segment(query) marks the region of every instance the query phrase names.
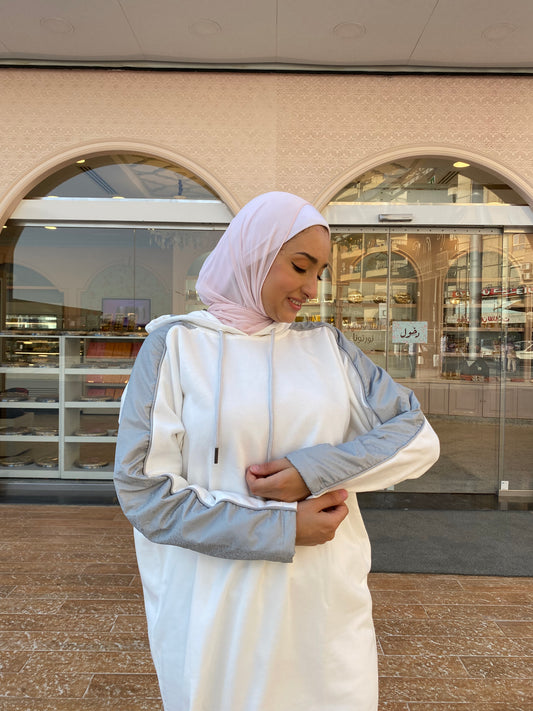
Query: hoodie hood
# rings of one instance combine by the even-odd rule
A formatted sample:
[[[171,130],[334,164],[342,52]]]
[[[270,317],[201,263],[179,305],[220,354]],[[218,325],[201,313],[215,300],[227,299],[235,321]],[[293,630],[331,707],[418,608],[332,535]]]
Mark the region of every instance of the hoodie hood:
[[[287,332],[291,325],[290,323],[272,322],[259,332],[250,335],[232,326],[225,324],[208,311],[202,310],[183,315],[163,315],[149,322],[146,327],[146,332],[151,333],[163,326],[167,326],[173,323],[191,323],[199,327],[211,330],[217,334],[218,344],[217,372],[214,396],[213,449],[213,461],[214,465],[218,464],[219,444],[219,429],[221,401],[222,377],[226,336],[233,333],[247,338],[268,337],[267,363],[268,373],[268,403],[269,425],[266,461],[270,459],[272,449],[273,431],[273,360],[276,337]]]
[[[249,335],[237,328],[224,323],[207,310],[198,310],[187,314],[175,315],[169,314],[158,317],[149,322],[146,326],[147,333],[150,333],[162,326],[174,322],[186,322],[215,331],[240,335]],[[265,336],[272,335],[272,331],[277,335],[282,333],[289,329],[291,325],[290,323],[272,322],[261,330],[248,337]]]

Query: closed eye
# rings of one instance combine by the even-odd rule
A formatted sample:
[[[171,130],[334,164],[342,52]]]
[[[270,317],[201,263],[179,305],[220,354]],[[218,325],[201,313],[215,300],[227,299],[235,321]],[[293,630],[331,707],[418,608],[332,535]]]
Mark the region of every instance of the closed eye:
[[[306,270],[305,269],[300,267],[293,263],[292,264],[292,265],[294,269],[297,273],[302,274],[306,272]],[[318,274],[317,276],[317,280],[321,282],[322,278],[321,274]]]

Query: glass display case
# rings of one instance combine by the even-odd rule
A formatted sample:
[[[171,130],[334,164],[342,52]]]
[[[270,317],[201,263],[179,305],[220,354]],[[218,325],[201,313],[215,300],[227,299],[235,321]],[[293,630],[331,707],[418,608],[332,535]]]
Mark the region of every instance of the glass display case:
[[[18,335],[3,332],[0,336],[1,357],[0,376],[0,477],[88,479],[111,479],[121,397],[143,339],[141,335]]]

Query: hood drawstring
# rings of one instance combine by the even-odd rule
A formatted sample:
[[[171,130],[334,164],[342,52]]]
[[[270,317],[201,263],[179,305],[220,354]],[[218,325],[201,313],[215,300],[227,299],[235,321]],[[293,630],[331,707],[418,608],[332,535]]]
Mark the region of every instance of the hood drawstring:
[[[214,428],[214,464],[218,464],[219,454],[219,428],[221,408],[222,374],[224,351],[224,331],[218,331],[218,352],[217,377],[214,406],[215,415]],[[270,343],[268,363],[268,391],[267,395],[268,401],[268,412],[269,416],[267,449],[266,454],[266,461],[270,461],[272,451],[274,422],[273,413],[273,381],[274,377],[273,366],[273,361],[275,338],[275,328],[270,331]]]
[[[214,464],[218,464],[219,446],[218,448],[219,427],[221,403],[222,375],[222,368],[224,349],[224,331],[218,331],[218,346],[217,381],[214,406],[215,410],[214,437]]]
[[[271,457],[273,436],[273,408],[272,404],[273,394],[273,380],[274,376],[273,369],[273,359],[275,336],[275,330],[272,328],[270,339],[269,359],[268,370],[268,400],[269,422],[268,442],[267,446],[266,461],[270,461]]]

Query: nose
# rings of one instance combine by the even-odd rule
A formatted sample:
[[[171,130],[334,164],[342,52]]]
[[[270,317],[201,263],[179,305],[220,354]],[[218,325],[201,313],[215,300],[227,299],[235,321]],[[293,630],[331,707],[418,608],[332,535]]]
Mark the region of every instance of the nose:
[[[307,299],[312,299],[316,298],[318,291],[318,281],[316,277],[310,275],[307,279],[303,287],[303,291]]]

